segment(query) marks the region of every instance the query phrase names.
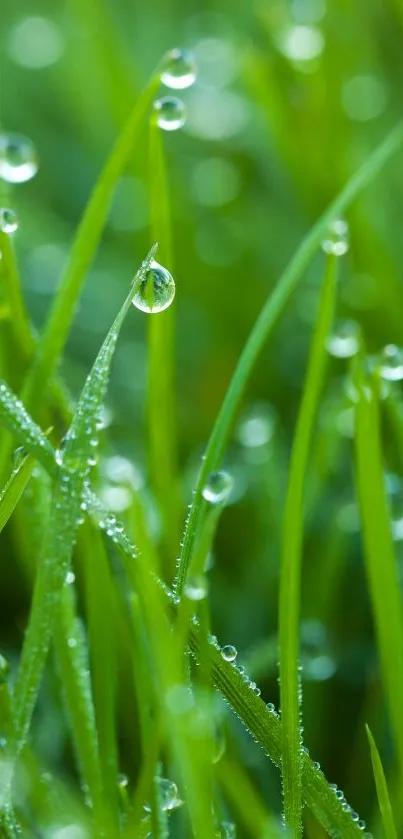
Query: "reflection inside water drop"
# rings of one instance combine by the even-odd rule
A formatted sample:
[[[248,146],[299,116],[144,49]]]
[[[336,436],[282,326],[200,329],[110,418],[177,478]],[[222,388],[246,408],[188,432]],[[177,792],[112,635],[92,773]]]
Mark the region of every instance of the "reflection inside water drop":
[[[166,131],[174,131],[179,129],[185,124],[186,118],[186,111],[183,103],[178,97],[167,96],[156,100],[154,104],[154,109],[156,113],[157,123],[160,128]]]
[[[173,278],[168,270],[153,260],[148,271],[142,280],[132,300],[134,306],[140,310],[147,313],[158,313],[168,308],[175,296],[175,283]]]
[[[166,55],[164,61],[164,66],[160,76],[161,82],[167,87],[178,90],[184,89],[189,87],[196,81],[196,65],[192,54],[186,50],[175,48]]]

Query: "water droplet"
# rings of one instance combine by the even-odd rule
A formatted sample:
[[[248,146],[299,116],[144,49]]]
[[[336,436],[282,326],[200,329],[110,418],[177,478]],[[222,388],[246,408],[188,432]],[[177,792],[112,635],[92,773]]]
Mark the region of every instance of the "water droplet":
[[[330,354],[337,358],[349,358],[353,356],[358,352],[360,344],[360,328],[358,322],[351,320],[347,320],[336,323],[334,331],[328,338],[326,342],[327,349]]]
[[[380,373],[383,379],[390,381],[398,381],[403,379],[403,349],[392,344],[391,344],[384,347],[381,353],[380,360]]]
[[[321,767],[319,761],[318,763],[317,761],[313,763],[313,768],[317,771],[319,771]]]
[[[3,232],[8,234],[12,234],[17,230],[18,226],[18,218],[16,214],[13,210],[6,208],[0,208],[0,227]]]
[[[248,448],[257,448],[266,445],[272,438],[275,426],[275,415],[274,411],[270,405],[256,405],[251,407],[247,413],[242,419],[237,430],[237,438],[242,445]]]
[[[159,791],[161,809],[164,811],[171,811],[180,807],[183,803],[179,797],[178,789],[176,784],[167,778],[158,778],[157,780]],[[151,808],[149,804],[145,804],[143,809],[147,812],[151,812]]]
[[[67,644],[69,648],[73,648],[77,646],[77,639],[73,637],[70,637],[67,642]]]
[[[187,581],[184,588],[184,594],[188,599],[196,601],[204,599],[207,595],[208,591],[208,586],[206,577],[203,575],[197,575],[199,576],[190,577]]]
[[[120,790],[127,788],[129,781],[128,777],[125,773],[120,773],[118,776],[118,786]]]
[[[336,219],[330,223],[325,237],[322,242],[322,248],[325,253],[332,254],[336,256],[342,256],[349,250],[348,225],[344,219]]]
[[[236,648],[232,645],[226,645],[221,648],[221,654],[223,659],[228,662],[234,662],[237,656],[237,652]]]
[[[270,703],[267,703],[266,707],[269,712],[272,713],[275,711],[275,707],[274,703],[268,702]]]
[[[233,479],[229,473],[225,471],[217,471],[212,473],[211,473],[202,491],[202,494],[205,500],[213,504],[219,503],[226,500],[230,494],[233,487]]]
[[[149,269],[136,292],[133,298],[133,305],[140,310],[149,313],[157,313],[167,309],[174,299],[175,293],[175,283],[173,278],[167,269],[163,267],[153,260]]]
[[[10,664],[7,658],[4,656],[0,654],[0,683],[5,681],[8,677],[10,670]]]
[[[163,97],[155,101],[154,106],[157,116],[157,122],[159,127],[166,131],[174,131],[179,129],[185,124],[186,118],[186,112],[184,104],[179,98],[168,96],[167,97]]]
[[[191,53],[183,49],[175,48],[169,52],[165,57],[164,66],[160,76],[162,84],[172,89],[179,90],[190,87],[196,81],[196,65],[193,57]]]
[[[75,581],[75,576],[74,572],[70,571],[69,571],[66,576],[66,584],[69,585],[73,584]]]
[[[4,133],[0,135],[0,178],[10,183],[21,183],[30,180],[36,173],[38,169],[38,162],[36,150],[31,140],[23,135]]]

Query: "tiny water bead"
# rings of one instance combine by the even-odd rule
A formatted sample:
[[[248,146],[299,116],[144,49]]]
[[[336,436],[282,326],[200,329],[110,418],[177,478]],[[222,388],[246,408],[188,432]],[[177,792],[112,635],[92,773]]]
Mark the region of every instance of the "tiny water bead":
[[[393,344],[389,344],[383,348],[380,357],[380,373],[383,379],[387,381],[399,381],[403,379],[403,349]]]
[[[160,78],[161,82],[167,87],[172,89],[181,90],[189,87],[196,81],[196,65],[192,54],[186,50],[175,48],[166,55],[164,63],[164,67],[161,73]]]
[[[340,256],[346,254],[349,248],[349,231],[347,222],[343,219],[336,219],[330,223],[325,237],[322,242],[322,249],[325,253]]]
[[[34,177],[38,170],[38,162],[37,153],[35,147],[30,139],[22,135],[10,133],[2,133],[0,136],[0,178],[10,183],[16,184],[25,182]]]
[[[202,494],[205,500],[213,504],[216,504],[227,500],[233,488],[233,477],[227,472],[223,470],[211,473],[202,491]]]
[[[360,345],[360,326],[356,321],[350,320],[344,320],[336,324],[333,333],[327,338],[326,345],[329,354],[337,358],[349,358],[353,356],[358,352]]]
[[[15,212],[8,208],[0,208],[0,228],[4,233],[11,234],[17,230],[18,226],[18,218]]]
[[[141,311],[152,314],[161,312],[168,308],[174,299],[175,293],[175,283],[173,278],[169,271],[158,263],[153,260],[149,269],[140,284],[132,300],[134,306]]]
[[[237,656],[237,652],[236,648],[232,645],[226,645],[221,648],[221,655],[224,660],[228,662],[234,662]]]
[[[166,131],[174,131],[180,129],[185,124],[186,118],[186,112],[184,104],[179,98],[168,96],[167,97],[163,97],[155,101],[154,106],[157,118],[157,123],[160,128]]]

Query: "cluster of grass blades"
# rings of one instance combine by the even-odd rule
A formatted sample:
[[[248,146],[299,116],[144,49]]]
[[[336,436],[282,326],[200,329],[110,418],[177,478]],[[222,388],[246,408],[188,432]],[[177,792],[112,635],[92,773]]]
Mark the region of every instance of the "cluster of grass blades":
[[[29,519],[20,502],[28,491],[36,523],[28,550],[21,545],[22,571],[33,593],[21,654],[11,677],[4,671],[0,692],[1,763],[0,820],[4,836],[29,836],[54,824],[57,837],[150,837],[162,839],[175,835],[174,819],[181,819],[182,830],[198,839],[233,838],[236,821],[255,837],[302,836],[304,803],[328,835],[348,839],[363,837],[365,825],[305,749],[302,736],[299,667],[299,624],[305,484],[324,372],[325,343],[332,324],[338,257],[333,253],[326,258],[320,304],[291,459],[284,519],[279,607],[280,713],[263,702],[258,688],[237,664],[235,648],[220,645],[211,632],[205,566],[230,485],[220,467],[237,411],[257,358],[332,221],[345,211],[403,144],[403,128],[400,124],[365,162],[303,240],[263,308],[244,347],[215,424],[200,468],[174,579],[174,556],[179,549],[181,512],[178,488],[173,361],[174,324],[171,310],[150,318],[148,408],[150,473],[166,536],[163,553],[156,548],[141,489],[134,489],[129,515],[122,521],[106,509],[96,493],[96,465],[103,404],[120,327],[145,286],[145,308],[155,305],[146,284],[154,281],[156,246],[152,247],[133,279],[127,296],[95,360],[76,406],[72,407],[57,370],[85,277],[97,249],[116,182],[133,154],[133,145],[160,82],[157,72],[146,87],[102,171],[86,209],[45,328],[38,338],[33,334],[24,308],[18,272],[8,235],[1,232],[2,278],[10,312],[17,366],[8,382],[0,382],[0,422],[4,430],[0,450],[4,488],[0,497],[0,529],[17,516],[20,529],[29,529]],[[403,617],[383,481],[378,377],[367,373],[361,352],[353,372],[356,391],[356,469],[368,578],[382,670],[383,683],[396,752],[398,781],[403,779],[403,746],[400,716],[403,705]],[[45,795],[46,777],[30,733],[50,650],[69,726],[82,795],[78,796],[67,780],[53,776]],[[285,827],[270,812],[244,772],[238,758],[220,754],[219,730],[223,713],[216,694],[221,695],[256,742],[282,772]],[[168,188],[159,128],[154,118],[150,121],[152,238],[158,240],[160,260],[172,270]],[[133,696],[133,709],[127,724],[137,756],[137,776],[122,774],[119,757],[118,700],[122,672]],[[368,734],[385,835],[396,836],[388,790],[374,739]],[[10,475],[10,454],[16,446],[23,448]],[[62,426],[65,431],[61,443],[54,429]]]

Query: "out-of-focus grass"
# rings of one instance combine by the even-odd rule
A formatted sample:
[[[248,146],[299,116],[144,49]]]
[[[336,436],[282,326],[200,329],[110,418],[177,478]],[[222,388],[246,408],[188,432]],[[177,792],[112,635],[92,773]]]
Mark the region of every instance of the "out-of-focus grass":
[[[174,555],[204,448],[247,335],[270,292],[310,227],[400,117],[402,16],[397,2],[344,4],[316,0],[230,5],[221,0],[208,12],[181,2],[135,9],[128,4],[84,1],[57,8],[52,3],[8,5],[0,11],[2,54],[1,126],[31,136],[40,154],[40,172],[31,182],[12,187],[0,180],[1,203],[17,210],[21,222],[13,241],[0,233],[0,374],[15,392],[22,388],[38,341],[23,310],[25,304],[38,337],[51,335],[30,405],[57,448],[87,373],[138,264],[155,238],[161,239],[159,257],[176,275],[175,339],[171,332],[173,308],[154,320],[149,344],[147,315],[127,318],[117,349],[93,489],[112,515],[116,512],[154,571],[161,570],[171,584]],[[161,696],[188,679],[180,654],[194,605],[182,604],[178,647],[163,640],[170,615],[143,569],[140,574],[110,543],[106,514],[98,513],[107,537],[102,551],[99,534],[87,521],[80,530],[73,557],[78,617],[88,638],[75,630],[62,658],[64,611],[54,643],[57,666],[49,659],[27,751],[22,754],[14,807],[27,835],[52,835],[74,823],[91,836],[90,811],[79,788],[80,750],[95,749],[89,772],[96,789],[97,748],[111,817],[106,830],[133,836],[145,799],[151,800],[151,817],[143,826],[158,837],[167,832],[152,779],[159,771],[176,781],[187,804],[168,820],[172,836],[189,836],[189,814],[198,835],[208,836],[223,823],[237,823],[239,835],[276,834],[274,818],[282,808],[278,774],[209,689],[212,678],[266,749],[278,760],[280,728],[260,729],[262,709],[218,663],[206,661],[207,644],[201,640],[196,710],[185,707],[181,729],[173,712],[183,693],[162,709]],[[348,346],[335,343],[330,358],[304,490],[306,502],[301,589],[301,648],[304,742],[329,778],[343,788],[352,807],[371,824],[377,807],[364,726],[367,721],[379,748],[387,780],[394,778],[399,753],[398,686],[387,649],[395,636],[385,581],[397,615],[400,605],[403,467],[400,451],[402,420],[398,380],[386,383],[379,409],[386,433],[380,435],[376,463],[364,428],[363,410],[348,368]],[[323,272],[323,258],[315,255],[252,374],[232,431],[222,464],[233,474],[235,487],[220,519],[208,565],[209,615],[196,606],[203,627],[210,621],[221,643],[236,643],[240,659],[254,666],[264,701],[278,703],[276,656],[278,577],[289,458]],[[358,321],[371,355],[386,344],[402,342],[400,230],[401,159],[396,155],[347,211],[351,250],[341,259],[337,318]],[[42,466],[53,472],[53,447],[29,477],[37,443],[1,497],[1,652],[10,660],[12,674],[0,688],[2,700],[13,685],[29,609],[33,569],[41,554],[48,481]],[[197,85],[182,93],[189,116],[183,131],[149,136],[149,110],[133,134],[102,238],[91,220],[68,261],[67,254],[90,193],[143,88],[165,50],[178,45],[193,48],[199,70]],[[71,330],[69,306],[50,328],[48,318],[61,275],[84,287]],[[308,803],[323,801],[315,816],[326,825],[332,800],[322,775],[303,763],[303,794]],[[88,670],[80,657],[88,642],[95,720],[91,720],[91,703],[72,717],[73,696],[89,690],[88,674],[77,688],[67,675]],[[371,583],[367,589],[351,440],[356,430],[367,575]],[[24,442],[1,431],[2,488],[11,475],[11,448]],[[58,384],[47,390],[42,372],[52,371],[67,338]],[[214,764],[216,725],[226,734],[225,764]],[[388,577],[377,567],[377,545],[388,545]],[[151,603],[128,598],[127,591],[141,583]],[[398,831],[402,822],[402,807],[389,784]],[[8,737],[7,700],[1,705],[0,734]],[[208,804],[208,782],[213,780],[214,825]],[[316,821],[308,820],[308,836],[323,836]],[[195,762],[186,791],[183,770],[191,765]],[[243,792],[238,801],[229,788],[229,780]],[[176,376],[172,405],[165,395]],[[81,723],[85,736],[73,745]]]

